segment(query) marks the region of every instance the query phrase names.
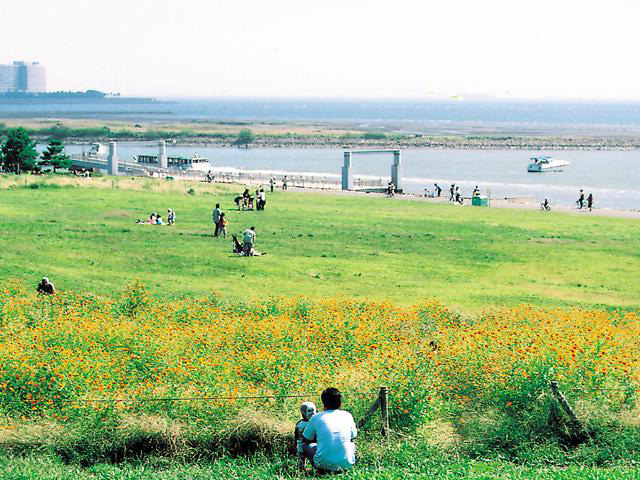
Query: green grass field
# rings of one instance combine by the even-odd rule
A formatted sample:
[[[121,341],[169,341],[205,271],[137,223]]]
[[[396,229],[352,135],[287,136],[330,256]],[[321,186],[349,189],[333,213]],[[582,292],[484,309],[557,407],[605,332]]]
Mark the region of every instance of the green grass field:
[[[114,294],[136,277],[158,293],[171,296],[216,292],[225,297],[241,299],[272,296],[346,297],[393,300],[407,305],[431,296],[460,311],[475,312],[487,305],[569,306],[638,308],[640,300],[636,279],[640,269],[640,225],[636,220],[518,210],[457,207],[421,201],[350,195],[279,192],[269,196],[266,211],[237,212],[232,200],[242,187],[138,179],[117,181],[111,189],[111,179],[88,180],[87,184],[108,188],[43,187],[30,189],[6,176],[0,184],[15,188],[0,190],[0,276],[21,278],[34,283],[45,274],[60,288]],[[217,201],[228,213],[229,233],[238,233],[255,224],[258,250],[269,252],[262,258],[241,258],[231,253],[231,240],[214,239],[210,212]],[[168,207],[178,211],[176,227],[154,227],[134,224],[137,218],[146,219],[151,211],[166,213]]]
[[[461,207],[413,199],[388,199],[377,196],[289,192],[269,194],[266,212],[238,212],[232,198],[245,187],[146,179],[0,176],[0,278],[34,286],[46,274],[60,290],[89,291],[112,299],[138,278],[159,301],[216,293],[233,303],[271,296],[323,298],[387,299],[409,306],[432,296],[470,318],[488,306],[530,304],[539,307],[573,307],[638,310],[640,303],[637,278],[640,271],[640,225],[636,220],[522,210]],[[628,462],[618,443],[603,455],[595,441],[569,453],[541,449],[522,453],[523,466],[507,462],[498,455],[485,459],[438,450],[407,436],[396,436],[384,444],[374,432],[358,441],[359,466],[342,477],[355,479],[454,478],[637,478],[637,447],[630,448]],[[52,478],[59,479],[113,479],[298,478],[293,458],[261,453],[256,456],[208,458],[196,461],[151,456],[118,464],[99,463],[88,467],[65,463],[46,448],[31,448],[27,441],[21,450],[0,453],[0,479]],[[231,240],[214,239],[210,212],[217,201],[228,214],[230,235],[255,224],[259,251],[267,251],[266,257],[243,258],[231,253]],[[165,214],[168,207],[177,210],[176,227],[136,225],[136,219],[146,219],[152,210]]]

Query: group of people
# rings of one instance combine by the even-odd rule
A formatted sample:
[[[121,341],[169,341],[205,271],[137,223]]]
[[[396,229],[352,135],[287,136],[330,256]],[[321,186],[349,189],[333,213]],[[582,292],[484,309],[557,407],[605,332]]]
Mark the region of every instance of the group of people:
[[[424,189],[425,193],[424,194],[425,197],[435,198],[439,198],[441,195],[442,190],[440,186],[436,183],[434,183],[434,191],[432,192],[427,188]]]
[[[327,388],[322,392],[321,397],[324,410],[317,413],[315,404],[311,402],[303,402],[300,408],[302,419],[296,424],[294,433],[297,449],[298,465],[300,469],[305,469],[306,461],[309,460],[314,468],[322,472],[334,472],[348,470],[355,464],[355,440],[357,436],[357,430],[352,414],[342,409],[342,396],[337,388]]]
[[[451,202],[459,203],[461,206],[463,203],[463,198],[460,192],[459,186],[456,186],[455,183],[452,183],[449,190],[450,195],[449,200]]]
[[[228,223],[225,217],[225,213],[220,209],[220,203],[216,203],[215,207],[212,213],[212,219],[215,226],[214,237],[219,237],[221,234],[225,239],[227,236],[227,225]]]
[[[251,195],[248,188],[240,195],[236,196],[234,200],[237,206],[238,210],[253,210],[255,205],[255,210],[264,210],[267,202],[266,199],[266,194],[263,187],[261,187],[255,191],[255,197]]]
[[[394,197],[395,195],[396,188],[393,182],[391,181],[390,181],[387,186],[386,196],[389,197]]]
[[[267,252],[259,252],[255,250],[256,238],[256,230],[254,226],[252,226],[243,232],[243,239],[242,244],[238,239],[236,235],[232,235],[233,243],[233,253],[240,255],[247,256],[258,256],[265,255]]]
[[[576,202],[576,205],[578,209],[588,208],[590,212],[591,211],[592,211],[594,201],[593,194],[589,193],[588,197],[586,199],[586,206],[585,203],[585,197],[583,189],[580,189],[579,194],[579,196]]]
[[[243,232],[242,244],[238,239],[236,235],[232,235],[233,244],[233,253],[246,256],[259,256],[265,253],[260,253],[255,250],[256,234],[256,230],[254,226],[252,226]],[[212,219],[215,226],[214,237],[227,237],[227,228],[228,222],[224,213],[221,208],[220,203],[216,203],[215,207],[212,212]]]
[[[161,215],[153,211],[149,216],[148,220],[143,220],[139,219],[135,222],[138,224],[155,225],[165,225],[165,223]],[[176,215],[174,210],[168,207],[167,214],[167,220],[166,224],[170,226],[175,224],[176,219]]]

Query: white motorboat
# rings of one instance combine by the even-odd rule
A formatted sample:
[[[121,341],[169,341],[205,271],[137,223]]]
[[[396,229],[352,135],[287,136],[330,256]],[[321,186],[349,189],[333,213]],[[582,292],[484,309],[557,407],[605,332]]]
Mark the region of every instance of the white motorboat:
[[[569,161],[559,159],[555,159],[549,156],[542,156],[538,157],[531,157],[531,162],[528,166],[528,172],[536,172],[557,171],[561,171],[563,167],[569,165]]]
[[[87,154],[90,157],[104,157],[107,155],[108,151],[107,147],[104,145],[100,143],[94,142],[95,143],[91,143],[90,148]]]

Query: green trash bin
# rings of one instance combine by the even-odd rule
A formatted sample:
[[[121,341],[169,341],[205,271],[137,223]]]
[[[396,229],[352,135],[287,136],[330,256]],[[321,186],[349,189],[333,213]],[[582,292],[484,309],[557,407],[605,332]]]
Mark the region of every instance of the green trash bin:
[[[476,197],[472,197],[472,202],[471,202],[473,206],[481,206],[488,207],[489,205],[489,201],[488,197],[484,196],[474,196]]]

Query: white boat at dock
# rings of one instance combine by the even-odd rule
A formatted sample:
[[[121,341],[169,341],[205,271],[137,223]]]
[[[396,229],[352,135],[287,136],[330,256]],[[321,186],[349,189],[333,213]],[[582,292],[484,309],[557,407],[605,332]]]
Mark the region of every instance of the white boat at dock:
[[[569,165],[569,161],[559,159],[555,159],[549,156],[542,156],[538,157],[530,157],[531,162],[528,166],[528,172],[536,172],[557,171],[561,171],[563,167]]]

